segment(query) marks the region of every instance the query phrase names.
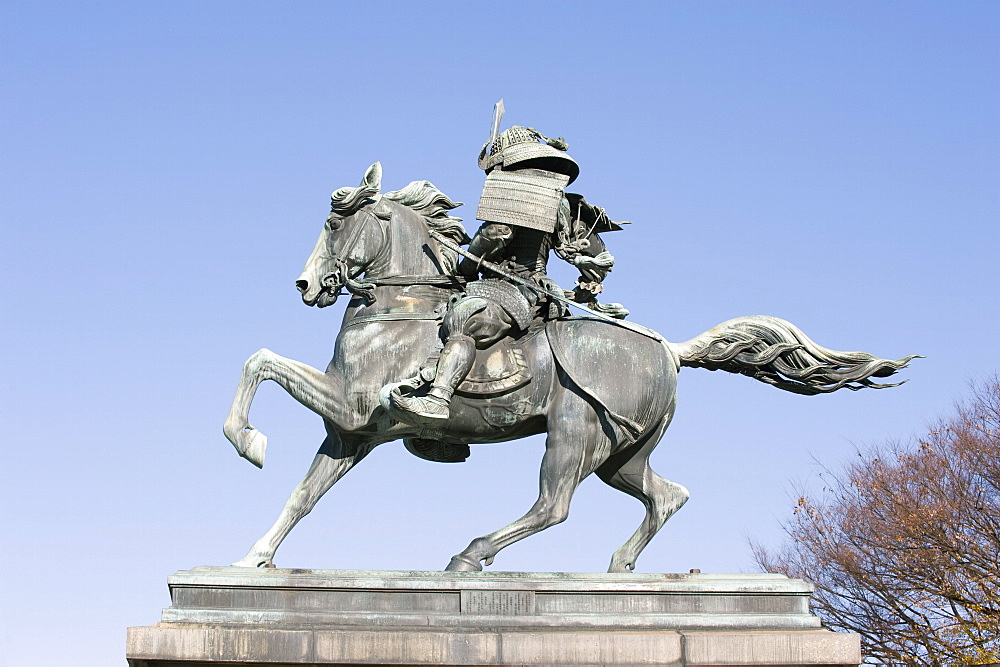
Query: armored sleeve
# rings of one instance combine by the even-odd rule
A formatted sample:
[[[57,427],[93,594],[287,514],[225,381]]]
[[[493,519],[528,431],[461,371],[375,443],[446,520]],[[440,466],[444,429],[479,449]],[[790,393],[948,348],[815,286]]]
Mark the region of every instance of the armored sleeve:
[[[469,246],[469,252],[482,259],[491,260],[502,255],[503,250],[514,236],[514,231],[510,226],[498,223],[485,222],[476,233]],[[459,265],[460,273],[469,280],[475,279],[479,272],[479,266],[475,261],[464,257]]]

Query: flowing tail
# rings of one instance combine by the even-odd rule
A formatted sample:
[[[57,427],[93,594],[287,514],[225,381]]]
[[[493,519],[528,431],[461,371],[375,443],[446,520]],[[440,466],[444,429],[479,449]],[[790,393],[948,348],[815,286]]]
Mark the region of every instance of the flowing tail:
[[[882,359],[864,352],[846,352],[830,350],[815,343],[794,325],[777,317],[765,316],[748,316],[731,319],[688,341],[672,345],[680,358],[680,365],[743,374],[787,391],[808,395],[832,392],[842,388],[857,390],[865,388],[884,388],[898,386],[903,383],[875,383],[870,378],[885,378],[908,366],[909,361],[922,355],[910,355],[897,360]]]

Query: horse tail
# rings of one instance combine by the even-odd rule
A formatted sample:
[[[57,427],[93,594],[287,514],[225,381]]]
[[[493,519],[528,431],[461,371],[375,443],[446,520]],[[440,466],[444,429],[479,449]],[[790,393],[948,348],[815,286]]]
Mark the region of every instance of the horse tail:
[[[815,343],[794,325],[780,318],[768,316],[748,316],[731,319],[688,341],[672,345],[680,360],[680,365],[742,374],[791,392],[808,395],[832,392],[844,388],[852,390],[893,387],[904,383],[876,383],[869,378],[885,378],[908,366],[909,361],[922,355],[910,355],[897,360],[883,359],[864,352],[847,352],[831,350]]]

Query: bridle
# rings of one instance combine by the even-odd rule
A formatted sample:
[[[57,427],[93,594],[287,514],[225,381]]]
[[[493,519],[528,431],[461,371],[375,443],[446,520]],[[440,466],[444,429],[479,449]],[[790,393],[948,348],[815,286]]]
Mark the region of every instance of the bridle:
[[[447,275],[397,275],[372,277],[363,281],[350,278],[350,268],[343,258],[349,255],[359,241],[370,220],[373,219],[377,222],[381,238],[379,250],[368,264],[376,263],[391,251],[389,235],[387,227],[388,219],[370,211],[365,210],[356,212],[354,216],[364,213],[368,216],[352,229],[340,252],[332,258],[336,266],[334,271],[325,275],[321,281],[324,286],[341,294],[343,289],[354,296],[362,299],[367,306],[375,302],[374,289],[380,286],[392,286],[401,287],[420,285],[452,289],[459,289],[466,283],[463,277]],[[438,266],[444,266],[436,248],[432,246],[431,249],[437,257]],[[422,313],[415,319],[427,319]],[[437,313],[432,318],[440,319],[441,315]]]
[[[350,275],[350,268],[344,258],[349,255],[359,241],[370,219],[378,220],[378,225],[381,236],[381,242],[377,253],[370,263],[379,260],[388,250],[388,232],[379,216],[375,215],[368,211],[359,211],[353,215],[356,219],[361,213],[365,213],[367,217],[354,226],[339,252],[333,256],[332,260],[336,266],[335,270],[322,277],[321,284],[326,288],[336,290],[335,294],[340,295],[345,288],[351,295],[362,299],[367,306],[375,302],[374,288],[378,286],[376,282],[354,280]]]

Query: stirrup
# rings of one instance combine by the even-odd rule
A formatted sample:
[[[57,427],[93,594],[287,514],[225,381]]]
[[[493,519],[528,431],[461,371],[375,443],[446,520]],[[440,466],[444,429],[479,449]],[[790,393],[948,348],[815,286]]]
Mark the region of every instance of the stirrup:
[[[449,416],[449,404],[442,399],[432,396],[410,397],[394,394],[389,398],[395,408],[420,418],[434,420],[446,420]]]

